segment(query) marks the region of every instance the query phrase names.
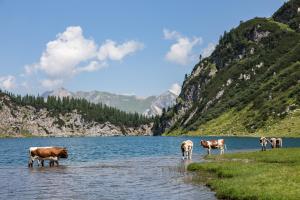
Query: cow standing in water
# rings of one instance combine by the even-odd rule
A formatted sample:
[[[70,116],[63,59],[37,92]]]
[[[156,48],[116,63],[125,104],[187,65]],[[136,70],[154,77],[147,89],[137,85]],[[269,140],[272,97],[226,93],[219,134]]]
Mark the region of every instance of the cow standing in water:
[[[187,141],[183,141],[181,144],[181,148],[182,154],[183,159],[192,159],[192,158],[193,142],[190,140],[185,140]]]
[[[226,148],[225,142],[224,139],[219,139],[217,140],[211,140],[207,141],[201,140],[200,143],[203,148],[207,148],[208,154],[212,153],[211,152],[211,149],[220,149],[220,153],[221,155],[224,154],[224,148]]]
[[[266,151],[266,147],[268,142],[268,139],[265,137],[261,137],[260,139],[260,143],[262,147],[261,151]]]
[[[272,149],[273,148],[281,148],[282,146],[282,138],[271,138],[270,141]]]
[[[53,164],[56,163],[58,167],[58,160],[61,158],[67,158],[68,156],[68,152],[66,148],[58,147],[30,147],[29,150],[29,156],[28,167],[33,167],[33,164],[35,160],[38,160],[38,166],[39,166],[41,162],[41,165],[44,166],[44,160],[49,160],[50,167],[55,165]]]

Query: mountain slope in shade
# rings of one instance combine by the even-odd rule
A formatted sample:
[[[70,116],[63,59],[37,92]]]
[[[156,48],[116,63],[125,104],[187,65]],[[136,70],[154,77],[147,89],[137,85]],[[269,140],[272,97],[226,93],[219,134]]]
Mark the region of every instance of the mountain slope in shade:
[[[42,97],[46,98],[49,96],[56,96],[62,98],[64,97],[83,98],[93,103],[101,103],[109,106],[114,107],[127,112],[135,112],[149,116],[161,115],[163,108],[167,108],[173,106],[176,102],[177,95],[170,91],[168,91],[158,96],[140,97],[133,95],[123,95],[115,94],[107,92],[95,91],[87,92],[81,91],[75,92],[71,92],[64,88],[59,88],[52,91],[48,91],[42,94]]]

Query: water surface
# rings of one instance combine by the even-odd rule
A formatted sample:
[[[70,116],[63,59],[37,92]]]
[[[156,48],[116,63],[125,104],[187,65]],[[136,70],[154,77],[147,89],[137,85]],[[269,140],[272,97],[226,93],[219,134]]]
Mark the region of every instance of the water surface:
[[[183,140],[190,139],[194,141],[194,146],[193,161],[199,162],[206,153],[199,145],[200,137],[91,137],[87,138],[40,138],[0,139],[0,195],[1,199],[148,199],[216,199],[213,192],[204,186],[192,184],[185,180],[190,178],[191,174],[185,171],[186,162],[181,161],[180,144]],[[66,160],[61,160],[59,167],[49,168],[46,161],[46,167],[42,168],[35,167],[31,169],[27,168],[28,154],[28,148],[31,146],[63,146],[68,148],[70,157]],[[225,138],[228,151],[259,150],[258,138],[247,138],[229,137]],[[291,139],[284,139],[284,146],[289,147],[300,146],[300,139]],[[211,139],[215,137],[207,137],[206,139]]]

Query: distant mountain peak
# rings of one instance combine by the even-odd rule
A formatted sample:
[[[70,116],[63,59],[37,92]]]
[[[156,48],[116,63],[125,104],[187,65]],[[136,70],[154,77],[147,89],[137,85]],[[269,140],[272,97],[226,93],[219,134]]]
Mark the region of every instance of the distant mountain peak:
[[[62,98],[64,97],[83,98],[93,103],[100,103],[104,104],[108,106],[115,107],[121,110],[128,112],[137,112],[146,116],[161,115],[163,108],[167,108],[173,106],[176,102],[177,95],[171,90],[169,90],[158,96],[151,96],[145,97],[133,95],[121,94],[115,94],[107,92],[98,91],[94,90],[89,92],[87,91],[70,92],[70,91],[63,87],[61,87],[50,91],[47,91],[42,94],[42,97],[46,98],[49,96],[54,96]]]
[[[62,87],[56,89],[55,90],[49,91],[44,92],[42,95],[42,97],[47,98],[49,96],[54,96],[62,98],[65,97],[72,97],[73,95],[73,93]]]

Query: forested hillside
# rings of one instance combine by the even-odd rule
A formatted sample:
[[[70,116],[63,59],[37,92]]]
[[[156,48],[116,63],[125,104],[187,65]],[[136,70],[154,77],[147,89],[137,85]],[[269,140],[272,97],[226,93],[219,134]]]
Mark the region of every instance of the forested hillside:
[[[25,106],[32,106],[35,108],[40,109],[45,108],[50,111],[52,115],[58,115],[58,114],[71,112],[74,110],[76,110],[83,115],[85,119],[91,121],[95,121],[101,123],[109,121],[113,124],[119,125],[132,126],[137,126],[143,124],[150,123],[154,118],[148,118],[140,114],[136,113],[126,113],[125,111],[121,111],[115,108],[104,105],[99,103],[99,104],[92,103],[84,99],[77,99],[69,97],[65,97],[61,98],[53,96],[49,96],[45,102],[44,97],[39,97],[28,95],[23,96],[19,95],[15,96],[14,94],[10,93],[5,93],[11,97],[12,101],[18,105]]]
[[[300,136],[300,28],[300,0],[293,0],[286,3],[270,18],[257,18],[241,23],[238,27],[224,33],[211,56],[200,61],[195,66],[191,74],[187,76],[183,84],[181,94],[177,99],[177,103],[174,107],[163,114],[156,126],[156,134],[171,134],[176,135],[180,134],[205,135],[275,135]]]
[[[91,103],[84,99],[75,99],[67,97],[61,98],[49,96],[46,102],[43,97],[38,97],[27,95],[22,97],[9,93],[0,92],[0,135],[11,136],[34,135],[39,136],[71,136],[75,135],[82,136],[87,136],[92,135],[96,136],[131,135],[151,135],[151,131],[153,118],[148,118],[140,114],[134,113],[129,113],[104,105]]]

